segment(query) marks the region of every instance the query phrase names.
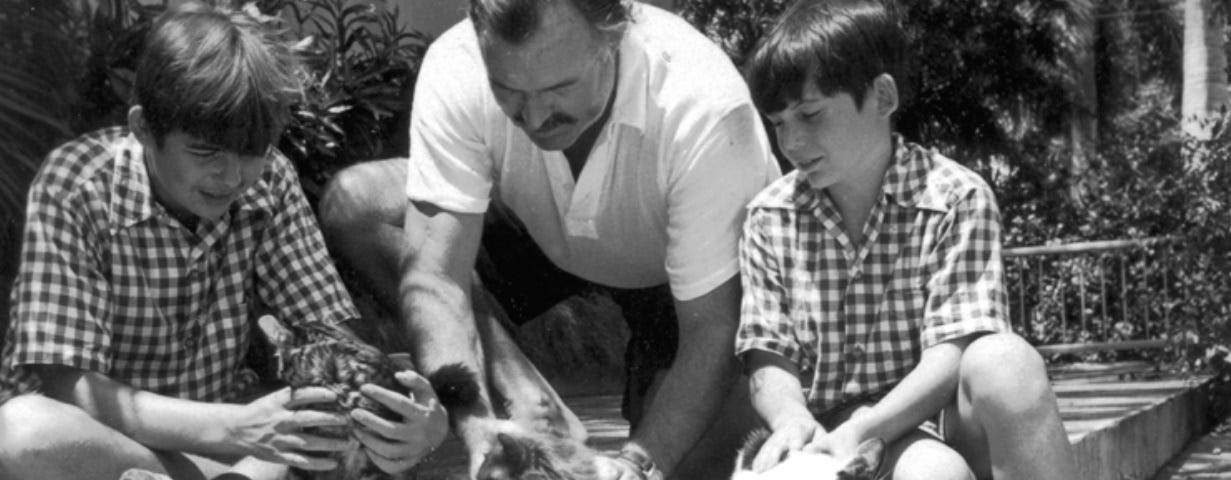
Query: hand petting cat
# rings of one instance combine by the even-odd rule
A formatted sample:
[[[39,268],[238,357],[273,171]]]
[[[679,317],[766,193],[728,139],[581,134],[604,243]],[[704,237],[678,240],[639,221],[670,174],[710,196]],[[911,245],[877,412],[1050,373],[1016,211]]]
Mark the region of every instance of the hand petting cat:
[[[351,410],[351,416],[361,428],[355,429],[353,433],[364,447],[369,457],[378,468],[388,473],[397,473],[409,469],[428,455],[447,433],[449,426],[447,413],[439,401],[427,379],[412,370],[403,370],[394,375],[396,380],[410,390],[406,395],[372,384],[362,386],[360,392],[401,416],[401,421],[390,420],[365,409]]]

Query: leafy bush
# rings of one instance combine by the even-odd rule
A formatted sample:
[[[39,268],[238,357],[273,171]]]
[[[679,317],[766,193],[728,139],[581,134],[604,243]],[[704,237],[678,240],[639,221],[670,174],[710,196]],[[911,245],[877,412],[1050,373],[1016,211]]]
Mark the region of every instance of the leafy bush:
[[[293,110],[293,119],[278,145],[297,165],[310,198],[315,198],[323,184],[336,170],[358,161],[387,156],[404,156],[408,150],[408,119],[414,80],[429,38],[398,24],[396,9],[381,9],[372,1],[304,0],[263,0],[255,4],[262,13],[284,17],[298,42],[296,48],[306,67],[301,73],[305,96]]]

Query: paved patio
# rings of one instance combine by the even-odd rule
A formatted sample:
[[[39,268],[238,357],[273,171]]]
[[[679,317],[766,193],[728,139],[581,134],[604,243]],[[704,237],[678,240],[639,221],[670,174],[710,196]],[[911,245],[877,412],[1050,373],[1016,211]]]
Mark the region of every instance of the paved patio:
[[[1063,418],[1078,459],[1081,479],[1151,479],[1171,458],[1177,458],[1156,479],[1161,480],[1201,479],[1231,479],[1231,433],[1213,433],[1188,446],[1207,429],[1205,414],[1205,379],[1155,378],[1125,380],[1111,376],[1054,381]],[[592,446],[601,451],[614,451],[626,435],[628,426],[619,415],[619,395],[614,395],[569,396],[566,401],[582,419],[590,432]],[[459,442],[452,438],[420,470],[419,478],[426,480],[464,478],[465,456]]]

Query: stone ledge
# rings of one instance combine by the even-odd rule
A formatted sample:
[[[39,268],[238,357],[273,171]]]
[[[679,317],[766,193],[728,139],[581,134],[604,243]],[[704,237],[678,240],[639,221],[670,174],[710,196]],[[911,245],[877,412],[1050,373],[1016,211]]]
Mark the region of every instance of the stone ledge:
[[[1199,377],[1192,379],[1168,379],[1125,381],[1073,381],[1057,382],[1054,386],[1059,400],[1062,417],[1074,447],[1080,478],[1094,480],[1117,480],[1150,479],[1172,458],[1209,427],[1207,414],[1209,377]]]

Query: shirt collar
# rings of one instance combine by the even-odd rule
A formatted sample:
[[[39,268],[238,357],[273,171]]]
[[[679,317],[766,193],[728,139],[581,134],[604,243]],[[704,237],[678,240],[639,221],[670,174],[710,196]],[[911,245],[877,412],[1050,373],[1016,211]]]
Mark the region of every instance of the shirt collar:
[[[901,206],[943,211],[945,207],[944,193],[934,188],[928,188],[928,174],[933,168],[935,151],[904,140],[900,135],[895,134],[893,138],[894,144],[894,162],[886,172],[882,191],[893,201]]]
[[[154,202],[148,174],[143,157],[143,146],[132,133],[126,133],[122,138],[111,145],[112,156],[115,160],[112,190],[113,194],[111,208],[116,221],[120,227],[127,228],[153,217],[155,213]]]
[[[638,34],[636,25],[639,20],[641,10],[639,5],[633,4],[630,10],[630,19],[619,45],[616,97],[608,124],[625,124],[643,132],[646,124],[646,103],[651,82],[647,81],[649,68],[647,55],[649,54],[641,43],[642,39],[636,38]]]

